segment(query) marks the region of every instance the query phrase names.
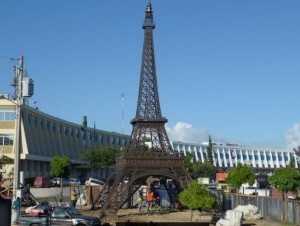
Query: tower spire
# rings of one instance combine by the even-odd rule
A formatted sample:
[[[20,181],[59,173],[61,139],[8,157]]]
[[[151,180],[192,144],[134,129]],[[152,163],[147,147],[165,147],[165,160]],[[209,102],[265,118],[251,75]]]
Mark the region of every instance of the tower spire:
[[[168,137],[164,126],[168,119],[162,117],[159,99],[157,81],[154,50],[153,37],[153,31],[155,27],[153,19],[153,13],[150,1],[147,5],[145,13],[145,21],[143,26],[144,32],[144,41],[142,59],[140,77],[140,81],[139,92],[136,115],[134,119],[131,122],[133,128],[131,138],[131,144],[129,148],[130,152],[139,150],[142,147],[146,148],[145,144],[150,144],[150,148],[154,151],[163,152],[173,152],[173,150]]]
[[[155,25],[153,21],[153,15],[152,6],[150,0],[149,1],[147,5],[145,13],[146,13],[145,18],[145,20],[143,25],[143,29],[150,28],[154,29],[155,27]]]

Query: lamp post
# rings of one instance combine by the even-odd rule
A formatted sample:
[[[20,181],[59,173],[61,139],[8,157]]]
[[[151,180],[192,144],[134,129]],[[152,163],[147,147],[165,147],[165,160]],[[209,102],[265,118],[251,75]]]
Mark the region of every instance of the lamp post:
[[[16,189],[20,189],[20,179],[19,181],[20,172],[19,167],[20,169],[20,143],[21,133],[20,135],[21,129],[21,107],[23,104],[23,92],[22,88],[23,74],[23,70],[24,58],[22,55],[19,59],[19,64],[16,69],[16,77],[17,81],[16,92],[16,111],[15,140],[14,150],[15,154],[14,163],[14,176],[13,187],[14,191],[13,193],[15,197],[16,195]]]

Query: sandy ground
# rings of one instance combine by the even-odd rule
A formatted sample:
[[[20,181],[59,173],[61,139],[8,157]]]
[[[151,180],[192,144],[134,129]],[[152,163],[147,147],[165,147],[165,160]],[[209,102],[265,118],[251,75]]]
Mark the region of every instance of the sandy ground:
[[[161,208],[161,209],[156,208],[151,216],[146,213],[146,208],[144,208],[141,213],[136,209],[122,209],[118,211],[117,215],[105,216],[101,218],[102,224],[107,225],[115,226],[117,222],[152,222],[191,222],[191,211],[188,210],[176,212],[172,212],[168,209]],[[293,224],[287,224],[275,222],[271,222],[263,219],[261,220],[243,221],[243,226],[284,226],[282,225],[289,226]],[[192,221],[195,222],[211,222],[213,216],[209,214],[204,214],[196,211],[194,211]],[[84,207],[80,212],[85,215],[99,216],[101,210],[88,210]],[[213,223],[209,225],[214,225]]]

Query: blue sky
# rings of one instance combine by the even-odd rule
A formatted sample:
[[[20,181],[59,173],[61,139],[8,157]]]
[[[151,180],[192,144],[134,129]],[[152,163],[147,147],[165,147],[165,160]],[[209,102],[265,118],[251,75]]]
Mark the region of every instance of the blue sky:
[[[300,110],[298,106],[300,98],[300,0],[230,0],[226,1],[216,0],[151,0],[156,28],[154,32],[154,40],[159,91],[162,113],[169,121],[167,125],[171,139],[193,142],[207,141],[207,137],[210,133],[214,140],[239,143],[247,146],[270,147],[291,147],[300,144]],[[35,93],[32,100],[41,111],[80,124],[83,116],[87,114],[89,127],[93,127],[94,121],[99,129],[118,132],[122,132],[122,109],[121,94],[125,93],[124,110],[124,132],[130,135],[132,127],[129,122],[134,117],[136,109],[143,42],[143,32],[142,28],[147,0],[62,0],[27,1],[9,0],[2,0],[0,4],[0,93],[12,93],[11,80],[13,74],[12,67],[16,63],[4,58],[24,56],[27,73],[35,81]]]

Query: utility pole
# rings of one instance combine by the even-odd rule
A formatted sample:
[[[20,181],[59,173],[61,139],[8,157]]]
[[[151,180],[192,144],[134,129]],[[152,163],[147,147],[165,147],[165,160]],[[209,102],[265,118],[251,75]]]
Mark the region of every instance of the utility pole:
[[[19,180],[20,172],[19,168],[20,164],[20,143],[21,133],[20,135],[21,129],[21,108],[23,104],[23,92],[22,88],[23,74],[24,57],[22,55],[19,59],[19,64],[16,69],[16,77],[17,81],[16,94],[16,115],[15,136],[15,141],[14,150],[15,154],[14,163],[14,179],[13,183],[14,193],[14,197],[16,194],[16,189],[20,189],[20,178]]]

